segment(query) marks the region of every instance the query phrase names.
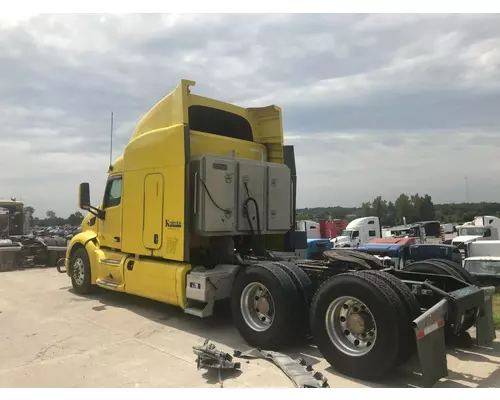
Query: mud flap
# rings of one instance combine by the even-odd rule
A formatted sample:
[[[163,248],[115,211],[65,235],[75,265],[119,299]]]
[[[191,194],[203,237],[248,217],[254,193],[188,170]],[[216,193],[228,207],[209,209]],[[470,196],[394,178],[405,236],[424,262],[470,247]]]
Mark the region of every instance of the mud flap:
[[[416,338],[418,356],[420,360],[420,364],[422,369],[423,381],[424,387],[431,387],[440,379],[448,376],[447,360],[444,329],[445,323],[444,317],[448,310],[448,301],[443,299],[430,309],[413,321]]]
[[[484,293],[484,303],[478,314],[476,318],[476,345],[482,346],[491,343],[496,337],[493,319],[493,314],[492,299],[495,292],[495,287],[483,287]]]

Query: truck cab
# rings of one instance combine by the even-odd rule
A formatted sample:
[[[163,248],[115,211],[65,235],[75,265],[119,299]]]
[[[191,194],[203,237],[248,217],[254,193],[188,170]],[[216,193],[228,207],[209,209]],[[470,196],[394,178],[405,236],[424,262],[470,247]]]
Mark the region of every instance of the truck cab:
[[[292,146],[284,146],[281,113],[279,107],[245,108],[192,94],[190,89],[195,83],[184,79],[173,91],[154,106],[140,121],[123,153],[109,168],[107,181],[101,205],[97,207],[90,205],[90,188],[88,183],[80,184],[79,207],[89,212],[82,224],[82,232],[74,236],[67,249],[65,264],[74,286],[85,291],[93,285],[134,294],[186,308],[188,300],[186,291],[188,277],[195,268],[209,269],[221,264],[232,264],[235,260],[235,249],[238,254],[258,253],[262,248],[282,252],[291,247],[290,231],[295,223],[294,155]]]
[[[334,248],[353,248],[357,247],[362,243],[367,243],[372,239],[381,237],[381,231],[379,219],[378,217],[364,217],[355,219],[348,224],[346,228],[341,234],[341,235],[331,240]]]
[[[493,240],[489,241],[479,241],[468,243],[466,250],[468,256],[463,262],[464,268],[477,278],[478,281],[483,285],[500,286],[500,240]]]
[[[296,222],[296,226],[295,230],[305,232],[306,234],[307,239],[318,239],[322,238],[321,234],[320,225],[319,223],[314,221],[308,220],[300,220]]]
[[[454,238],[451,243],[452,245],[457,246],[461,253],[463,258],[468,258],[467,249],[469,244],[478,241],[486,241],[495,240],[499,239],[499,230],[497,226],[489,225],[483,226],[479,226],[475,225],[473,226],[463,226],[458,229],[458,236]]]

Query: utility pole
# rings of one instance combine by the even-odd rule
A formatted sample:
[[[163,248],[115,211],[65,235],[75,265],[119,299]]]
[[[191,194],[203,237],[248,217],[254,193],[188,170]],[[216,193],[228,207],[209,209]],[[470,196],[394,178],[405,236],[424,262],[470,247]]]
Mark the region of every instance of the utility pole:
[[[465,195],[466,203],[469,203],[469,199],[468,186],[468,178],[466,173],[465,175]]]

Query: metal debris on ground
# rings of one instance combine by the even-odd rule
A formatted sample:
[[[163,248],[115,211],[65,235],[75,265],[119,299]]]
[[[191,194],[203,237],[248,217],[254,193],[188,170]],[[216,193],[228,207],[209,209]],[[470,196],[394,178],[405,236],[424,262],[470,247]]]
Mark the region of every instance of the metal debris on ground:
[[[233,370],[240,369],[241,364],[238,362],[232,362],[233,358],[230,354],[217,350],[214,344],[209,343],[209,339],[206,339],[203,345],[199,346],[193,346],[193,350],[197,357],[197,369],[205,368],[206,369],[218,369],[219,384],[223,388],[222,375],[222,370]]]
[[[237,350],[232,354],[236,357],[245,358],[257,358],[266,359],[272,362],[282,370],[294,384],[297,388],[329,388],[328,382],[321,372],[313,370],[312,365],[308,364],[306,360],[302,358],[294,359],[284,354],[272,351],[266,351],[255,348],[244,352]]]

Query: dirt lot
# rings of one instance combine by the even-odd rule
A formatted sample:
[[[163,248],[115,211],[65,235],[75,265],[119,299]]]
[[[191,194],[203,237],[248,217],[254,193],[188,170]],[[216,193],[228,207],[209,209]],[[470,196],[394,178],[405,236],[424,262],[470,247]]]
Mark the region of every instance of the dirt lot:
[[[214,319],[204,321],[184,314],[179,309],[128,295],[103,291],[90,297],[82,297],[72,292],[69,279],[52,269],[35,269],[0,273],[0,387],[217,387],[217,376],[196,368],[192,345],[201,344],[205,337],[212,339],[221,349],[232,353],[232,348],[247,349],[222,308]],[[464,350],[450,349],[448,357],[449,377],[438,383],[436,387],[500,387],[500,343],[498,339],[491,347]],[[397,371],[387,381],[375,383],[357,381],[338,374],[326,363],[312,345],[305,345],[301,348],[289,349],[288,354],[305,358],[328,377],[330,387],[408,387],[421,386],[417,363],[412,362]],[[293,387],[291,383],[275,366],[264,360],[242,362],[241,373],[224,376],[224,387]]]

